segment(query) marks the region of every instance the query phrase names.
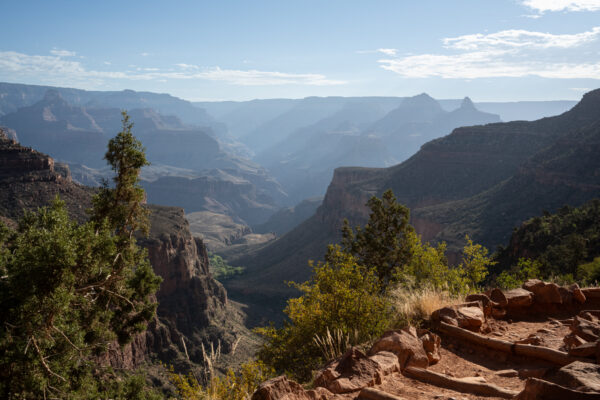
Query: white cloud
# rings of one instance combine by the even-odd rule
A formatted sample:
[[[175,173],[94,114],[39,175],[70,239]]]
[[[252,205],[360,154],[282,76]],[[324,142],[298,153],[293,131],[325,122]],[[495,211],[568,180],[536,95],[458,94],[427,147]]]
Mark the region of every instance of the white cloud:
[[[343,81],[327,79],[324,75],[318,74],[298,74],[270,71],[248,70],[240,70],[222,69],[218,67],[214,67],[191,75],[187,78],[195,78],[222,81],[232,84],[247,86],[266,85],[277,85],[294,84],[316,86],[339,85],[347,83]]]
[[[600,0],[523,0],[522,3],[526,6],[541,13],[548,11],[552,12],[563,11],[596,11],[600,10]]]
[[[223,69],[219,67],[205,68],[198,66],[186,64],[176,64],[180,70],[162,70],[157,68],[130,66],[131,70],[123,71],[100,71],[88,69],[78,61],[67,60],[59,56],[45,56],[31,55],[10,51],[0,52],[0,77],[5,76],[18,77],[25,76],[29,77],[34,76],[58,83],[71,85],[75,82],[87,82],[92,81],[96,83],[110,79],[141,80],[151,80],[162,81],[170,79],[183,80],[202,80],[219,81],[235,85],[251,86],[274,85],[299,85],[320,86],[345,84],[345,81],[329,79],[321,74],[301,74],[270,71]]]
[[[53,49],[49,51],[52,55],[60,57],[71,57],[76,56],[76,52],[65,50],[57,49]]]
[[[475,34],[443,39],[445,52],[440,54],[431,54],[409,55],[402,57],[391,57],[378,60],[382,68],[396,73],[404,77],[413,78],[437,77],[459,79],[468,79],[502,77],[515,77],[536,76],[545,78],[566,79],[577,78],[600,79],[600,61],[595,52],[584,51],[595,46],[600,38],[600,26],[581,33],[556,35],[548,33],[519,30],[507,30],[489,34]]]
[[[404,77],[415,78],[440,77],[444,78],[467,79],[502,77],[515,77],[536,76],[547,78],[567,79],[576,78],[600,79],[600,62],[594,63],[575,63],[561,62],[553,63],[531,60],[515,61],[502,59],[503,52],[494,55],[489,52],[471,52],[457,55],[437,55],[429,54],[406,57],[401,59],[387,59],[379,60],[382,68],[396,73]]]
[[[600,27],[594,27],[592,30],[575,34],[555,34],[522,30],[506,30],[490,34],[475,34],[465,35],[453,38],[444,38],[443,42],[445,46],[452,49],[465,50],[473,50],[493,48],[567,48],[579,46],[594,41],[600,37]]]
[[[397,52],[397,49],[387,48],[379,48],[381,49],[377,49],[377,51],[386,55],[391,56],[395,56]]]
[[[393,48],[378,48],[380,49],[372,50],[359,50],[355,52],[358,54],[368,54],[381,53],[390,56],[394,56],[396,55],[398,50]]]

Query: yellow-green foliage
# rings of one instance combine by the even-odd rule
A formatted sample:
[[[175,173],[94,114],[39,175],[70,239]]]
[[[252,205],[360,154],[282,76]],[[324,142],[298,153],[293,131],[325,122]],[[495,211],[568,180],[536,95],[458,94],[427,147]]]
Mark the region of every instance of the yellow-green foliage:
[[[338,246],[330,246],[326,258],[329,262],[313,265],[313,276],[309,281],[301,284],[293,284],[302,292],[302,296],[289,300],[285,312],[290,321],[282,328],[278,329],[273,327],[261,328],[256,331],[265,337],[266,341],[259,353],[259,358],[279,371],[285,371],[297,379],[304,381],[309,379],[313,369],[317,368],[323,360],[322,352],[319,346],[314,340],[315,335],[325,336],[328,330],[340,331],[342,335],[351,337],[350,345],[360,343],[382,333],[388,324],[391,309],[389,301],[381,292],[381,284],[376,272],[357,264],[355,257],[341,251]]]
[[[232,369],[228,369],[227,373],[221,377],[215,376],[211,378],[206,386],[202,386],[196,378],[191,373],[187,375],[175,374],[171,368],[170,379],[177,389],[178,394],[181,399],[188,400],[248,400],[260,383],[274,376],[274,371],[263,363],[259,361],[252,361],[243,364],[237,373]]]
[[[475,290],[488,274],[487,266],[493,265],[487,249],[478,244],[474,244],[470,238],[466,236],[467,244],[464,248],[462,263],[455,267],[450,267],[445,255],[446,245],[443,241],[435,247],[421,241],[421,237],[414,232],[408,232],[405,237],[412,255],[410,260],[403,268],[398,271],[395,279],[402,290],[415,291],[429,289],[440,291],[448,291],[454,294],[471,292]]]
[[[591,262],[580,265],[577,269],[577,278],[582,284],[587,285],[594,284],[600,281],[600,257],[597,257]]]
[[[464,238],[468,241],[463,250],[463,258],[460,267],[471,290],[478,288],[479,284],[488,276],[488,267],[496,264],[488,254],[488,250],[480,244],[474,244],[468,235]]]
[[[496,278],[495,282],[497,286],[503,289],[510,289],[520,287],[524,281],[528,279],[539,278],[541,277],[541,265],[540,261],[521,258],[519,259],[518,264],[509,270],[504,271]]]

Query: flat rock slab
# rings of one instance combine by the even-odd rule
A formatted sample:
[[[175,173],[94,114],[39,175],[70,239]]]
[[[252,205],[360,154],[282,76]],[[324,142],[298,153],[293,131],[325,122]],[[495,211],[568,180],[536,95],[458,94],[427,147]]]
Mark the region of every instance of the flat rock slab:
[[[561,368],[550,378],[553,382],[569,388],[587,392],[592,391],[600,393],[600,365],[584,362],[576,361]]]

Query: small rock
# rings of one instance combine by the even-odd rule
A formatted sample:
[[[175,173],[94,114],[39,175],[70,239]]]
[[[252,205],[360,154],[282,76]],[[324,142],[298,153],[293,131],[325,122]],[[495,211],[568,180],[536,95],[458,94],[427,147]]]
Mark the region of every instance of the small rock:
[[[539,333],[548,334],[552,334],[553,332],[551,330],[544,328],[542,328],[536,331]]]
[[[411,366],[425,368],[429,365],[429,359],[421,341],[417,336],[404,330],[387,331],[370,349],[369,354],[373,355],[381,351],[388,351],[394,353],[398,358],[401,369]]]
[[[572,292],[574,300],[579,303],[582,304],[586,302],[586,297],[585,295],[578,285],[578,284],[574,283],[567,288]]]
[[[427,355],[429,361],[429,365],[433,365],[441,360],[440,350],[441,346],[441,338],[436,334],[425,329],[417,329],[417,334],[422,343],[424,349]]]
[[[500,370],[495,372],[495,375],[503,377],[517,377],[519,374],[516,370],[512,369],[507,369],[505,370]]]
[[[541,378],[545,375],[548,370],[547,368],[538,368],[536,369],[523,369],[518,371],[518,374],[519,378],[523,379],[532,378]]]
[[[522,344],[540,345],[542,343],[542,339],[537,336],[533,335],[530,335],[528,338],[522,339],[515,341],[515,343]]]
[[[563,342],[564,342],[567,349],[570,349],[584,344],[588,342],[575,334],[571,333],[571,334],[567,335],[563,338]]]
[[[588,357],[595,358],[598,347],[598,342],[589,342],[577,346],[571,347],[568,352],[570,356],[579,357]]]

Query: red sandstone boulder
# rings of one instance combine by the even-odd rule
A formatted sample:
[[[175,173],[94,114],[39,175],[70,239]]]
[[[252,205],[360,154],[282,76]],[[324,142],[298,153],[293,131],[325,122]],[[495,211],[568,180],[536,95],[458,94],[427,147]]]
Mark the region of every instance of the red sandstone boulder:
[[[573,284],[568,287],[569,291],[571,291],[574,299],[577,303],[582,304],[586,302],[586,297],[585,295],[578,285],[577,283]]]
[[[600,323],[594,320],[589,312],[581,312],[578,316],[574,317],[570,327],[571,332],[581,338],[587,341],[597,341],[600,337]]]
[[[251,397],[251,400],[322,400],[318,397],[311,397],[304,389],[301,385],[293,381],[288,380],[285,376],[280,376],[264,382],[260,384],[258,388]]]
[[[440,321],[463,328],[474,331],[479,331],[479,330],[485,321],[485,316],[482,308],[479,303],[468,303],[468,305],[449,306],[435,311],[432,315],[432,319],[435,321]]]
[[[596,359],[596,355],[599,349],[599,342],[589,342],[578,345],[579,346],[574,346],[569,349],[568,354],[572,356],[577,357],[591,358]]]
[[[563,299],[559,290],[559,286],[554,283],[547,283],[537,279],[530,279],[523,284],[522,288],[534,294],[534,301],[539,304],[562,304]]]
[[[391,331],[386,332],[370,349],[369,354],[374,355],[382,351],[387,351],[395,354],[398,358],[401,369],[411,366],[425,368],[429,365],[429,359],[421,341],[413,328],[412,330],[408,329]]]
[[[595,392],[600,393],[600,366],[596,364],[586,362],[576,361],[561,368],[548,379],[555,383],[573,389],[584,392]]]
[[[491,300],[498,304],[499,307],[505,307],[508,305],[508,301],[503,291],[497,288],[495,288],[490,292],[489,296]]]
[[[533,302],[533,293],[527,290],[520,288],[502,292],[506,299],[506,303],[508,308],[525,308],[531,306]]]
[[[356,391],[366,387],[373,386],[381,382],[383,376],[390,374],[399,370],[398,358],[395,354],[384,351],[369,357],[354,347],[349,350],[338,360],[331,363],[315,377],[314,384],[318,387],[324,387],[333,393],[347,393]]]
[[[440,350],[441,344],[441,338],[436,334],[425,329],[417,329],[417,334],[423,345],[423,347],[427,355],[429,361],[429,365],[433,365],[441,360]]]

